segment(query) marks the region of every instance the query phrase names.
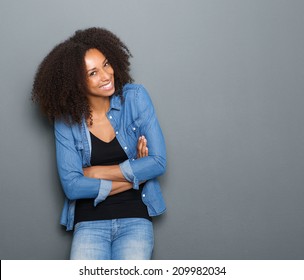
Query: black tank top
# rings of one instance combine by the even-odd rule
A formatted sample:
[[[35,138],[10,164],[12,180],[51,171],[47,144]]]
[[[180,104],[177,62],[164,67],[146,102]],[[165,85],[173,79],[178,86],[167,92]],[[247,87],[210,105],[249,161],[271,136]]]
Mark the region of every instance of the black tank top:
[[[75,224],[82,221],[104,220],[122,218],[145,218],[151,220],[151,218],[148,214],[147,207],[143,202],[141,197],[142,185],[139,190],[132,189],[108,197],[102,202],[95,207],[94,204],[94,199],[80,199],[76,201],[75,218]],[[128,159],[124,151],[121,147],[116,137],[109,143],[103,141],[91,133],[90,132],[92,146],[91,159],[91,165],[116,165]]]

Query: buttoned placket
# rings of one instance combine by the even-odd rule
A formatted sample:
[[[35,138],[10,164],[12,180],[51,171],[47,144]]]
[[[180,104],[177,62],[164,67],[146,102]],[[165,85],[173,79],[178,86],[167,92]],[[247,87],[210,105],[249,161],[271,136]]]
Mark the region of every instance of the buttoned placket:
[[[114,129],[117,139],[120,144],[121,145],[128,156],[129,159],[129,154],[128,147],[124,142],[119,135],[119,133],[114,117],[112,115],[111,110],[110,110],[107,115],[109,120],[111,124]]]

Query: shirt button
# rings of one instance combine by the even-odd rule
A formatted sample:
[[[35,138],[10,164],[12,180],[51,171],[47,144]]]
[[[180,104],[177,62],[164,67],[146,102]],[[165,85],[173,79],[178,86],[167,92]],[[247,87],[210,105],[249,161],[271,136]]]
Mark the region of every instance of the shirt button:
[[[127,150],[127,147],[125,145],[124,149]]]
[[[109,118],[112,119],[112,116],[110,114]]]
[[[145,197],[145,194],[142,194],[142,197]]]
[[[133,159],[132,157],[132,161],[135,161],[134,157]]]
[[[116,136],[118,133],[118,131],[116,131]]]
[[[137,128],[133,127],[133,131],[137,130],[135,129]]]

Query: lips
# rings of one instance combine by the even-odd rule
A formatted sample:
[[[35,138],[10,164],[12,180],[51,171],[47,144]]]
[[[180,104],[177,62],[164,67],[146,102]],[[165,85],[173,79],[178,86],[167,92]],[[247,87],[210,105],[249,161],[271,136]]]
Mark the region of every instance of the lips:
[[[105,90],[109,90],[113,89],[113,84],[114,83],[110,82],[106,84],[101,86],[100,88]]]

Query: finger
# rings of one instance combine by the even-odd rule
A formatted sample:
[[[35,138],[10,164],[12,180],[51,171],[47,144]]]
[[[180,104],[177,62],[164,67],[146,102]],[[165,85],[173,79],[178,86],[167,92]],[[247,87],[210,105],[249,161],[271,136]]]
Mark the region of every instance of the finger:
[[[143,142],[141,136],[138,141],[137,148],[138,151],[141,151],[142,149]]]
[[[144,157],[148,156],[148,150],[147,143],[147,139],[144,138],[142,150],[142,156]]]
[[[141,153],[144,157],[145,154],[145,152],[147,145],[147,141],[143,136],[142,140],[142,144]]]
[[[142,148],[143,144],[142,137],[139,137],[139,138],[137,146],[137,156],[138,158],[142,156]]]
[[[144,156],[147,157],[148,155],[148,147],[146,147],[145,150]]]

